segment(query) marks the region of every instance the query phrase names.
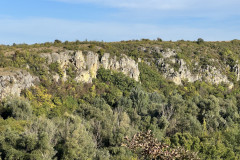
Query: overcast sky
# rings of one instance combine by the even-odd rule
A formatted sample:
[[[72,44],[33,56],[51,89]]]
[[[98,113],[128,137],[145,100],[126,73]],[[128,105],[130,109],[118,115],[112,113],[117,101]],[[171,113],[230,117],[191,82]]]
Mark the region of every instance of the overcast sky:
[[[198,38],[202,38],[207,41],[220,41],[225,40],[240,39],[240,0],[0,0],[0,44],[25,43],[38,43],[52,41],[56,39],[72,41],[79,40],[117,41],[126,40],[139,39],[144,38],[155,39],[159,37],[165,40],[195,40]]]

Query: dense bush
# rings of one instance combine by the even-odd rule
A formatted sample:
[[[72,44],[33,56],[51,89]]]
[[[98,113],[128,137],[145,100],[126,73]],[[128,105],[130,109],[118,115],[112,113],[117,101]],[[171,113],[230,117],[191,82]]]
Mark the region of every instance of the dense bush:
[[[9,117],[12,117],[18,120],[26,120],[31,118],[32,114],[32,108],[28,101],[27,100],[23,98],[13,97],[9,97],[4,101],[2,103],[2,107],[1,116],[5,119]]]

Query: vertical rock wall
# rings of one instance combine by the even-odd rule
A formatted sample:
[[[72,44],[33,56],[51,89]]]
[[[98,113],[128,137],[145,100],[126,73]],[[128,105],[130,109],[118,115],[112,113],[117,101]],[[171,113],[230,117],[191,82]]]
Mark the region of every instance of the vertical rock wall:
[[[70,63],[76,67],[77,75],[75,79],[77,81],[86,82],[91,83],[93,78],[96,78],[97,74],[97,70],[101,67],[117,71],[122,72],[126,75],[138,81],[139,79],[140,72],[138,68],[138,63],[133,60],[125,55],[122,55],[121,58],[115,57],[117,56],[111,57],[110,53],[106,53],[100,58],[98,54],[91,51],[88,51],[85,55],[81,52],[83,51],[74,52],[70,51],[66,51],[66,52],[47,54],[42,54],[42,56],[48,59],[48,64],[58,62],[63,70],[64,73],[66,73],[66,70]],[[66,75],[64,75],[63,78],[66,78]]]
[[[29,87],[34,86],[34,83],[38,81],[39,81],[38,77],[33,76],[29,73],[26,71],[18,69],[0,69],[0,99],[4,98],[9,95],[20,96],[21,91],[24,89],[31,88]]]

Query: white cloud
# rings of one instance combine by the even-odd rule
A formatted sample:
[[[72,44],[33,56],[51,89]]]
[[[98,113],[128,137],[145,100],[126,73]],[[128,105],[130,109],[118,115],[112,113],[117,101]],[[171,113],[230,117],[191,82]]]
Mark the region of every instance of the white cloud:
[[[174,0],[54,0],[57,1],[69,3],[90,3],[94,4],[107,6],[119,8],[124,8],[143,9],[164,9],[162,10],[169,9],[180,9],[185,7],[187,1],[190,1],[188,0],[181,0],[185,2],[184,3]]]
[[[70,3],[87,3],[100,5],[119,8],[140,9],[147,9],[168,10],[184,10],[189,9],[187,10],[198,9],[203,9],[201,10],[208,9],[217,9],[215,8],[221,9],[225,9],[225,11],[229,9],[228,7],[232,7],[237,8],[240,3],[240,1],[238,0],[53,0],[56,1]]]
[[[13,19],[0,19],[0,33],[1,37],[0,40],[0,44],[25,43],[37,43],[41,42],[52,41],[56,39],[73,41],[78,39],[81,40],[86,40],[84,39],[93,40],[116,41],[146,38],[153,39],[160,37],[165,40],[177,40],[181,39],[190,40],[195,40],[200,37],[204,38],[206,40],[228,40],[235,39],[239,32],[238,30],[231,30],[212,28],[201,28],[182,26],[178,26],[176,25],[171,27],[166,25],[160,25],[134,24],[109,23],[97,22],[88,23],[84,22],[45,18],[35,18],[33,19],[23,19],[19,20]]]

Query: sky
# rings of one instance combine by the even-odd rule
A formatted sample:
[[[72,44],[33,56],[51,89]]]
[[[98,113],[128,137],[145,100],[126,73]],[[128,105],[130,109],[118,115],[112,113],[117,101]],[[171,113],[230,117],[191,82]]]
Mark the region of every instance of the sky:
[[[88,40],[104,41],[108,42],[110,41],[133,40],[145,38],[152,39],[160,38],[167,41],[170,40],[174,41],[181,40],[196,40],[201,37],[206,41],[226,41],[236,39],[240,39],[240,0],[0,0],[0,44],[26,43],[31,44],[37,43],[52,42],[56,39],[63,41]]]

